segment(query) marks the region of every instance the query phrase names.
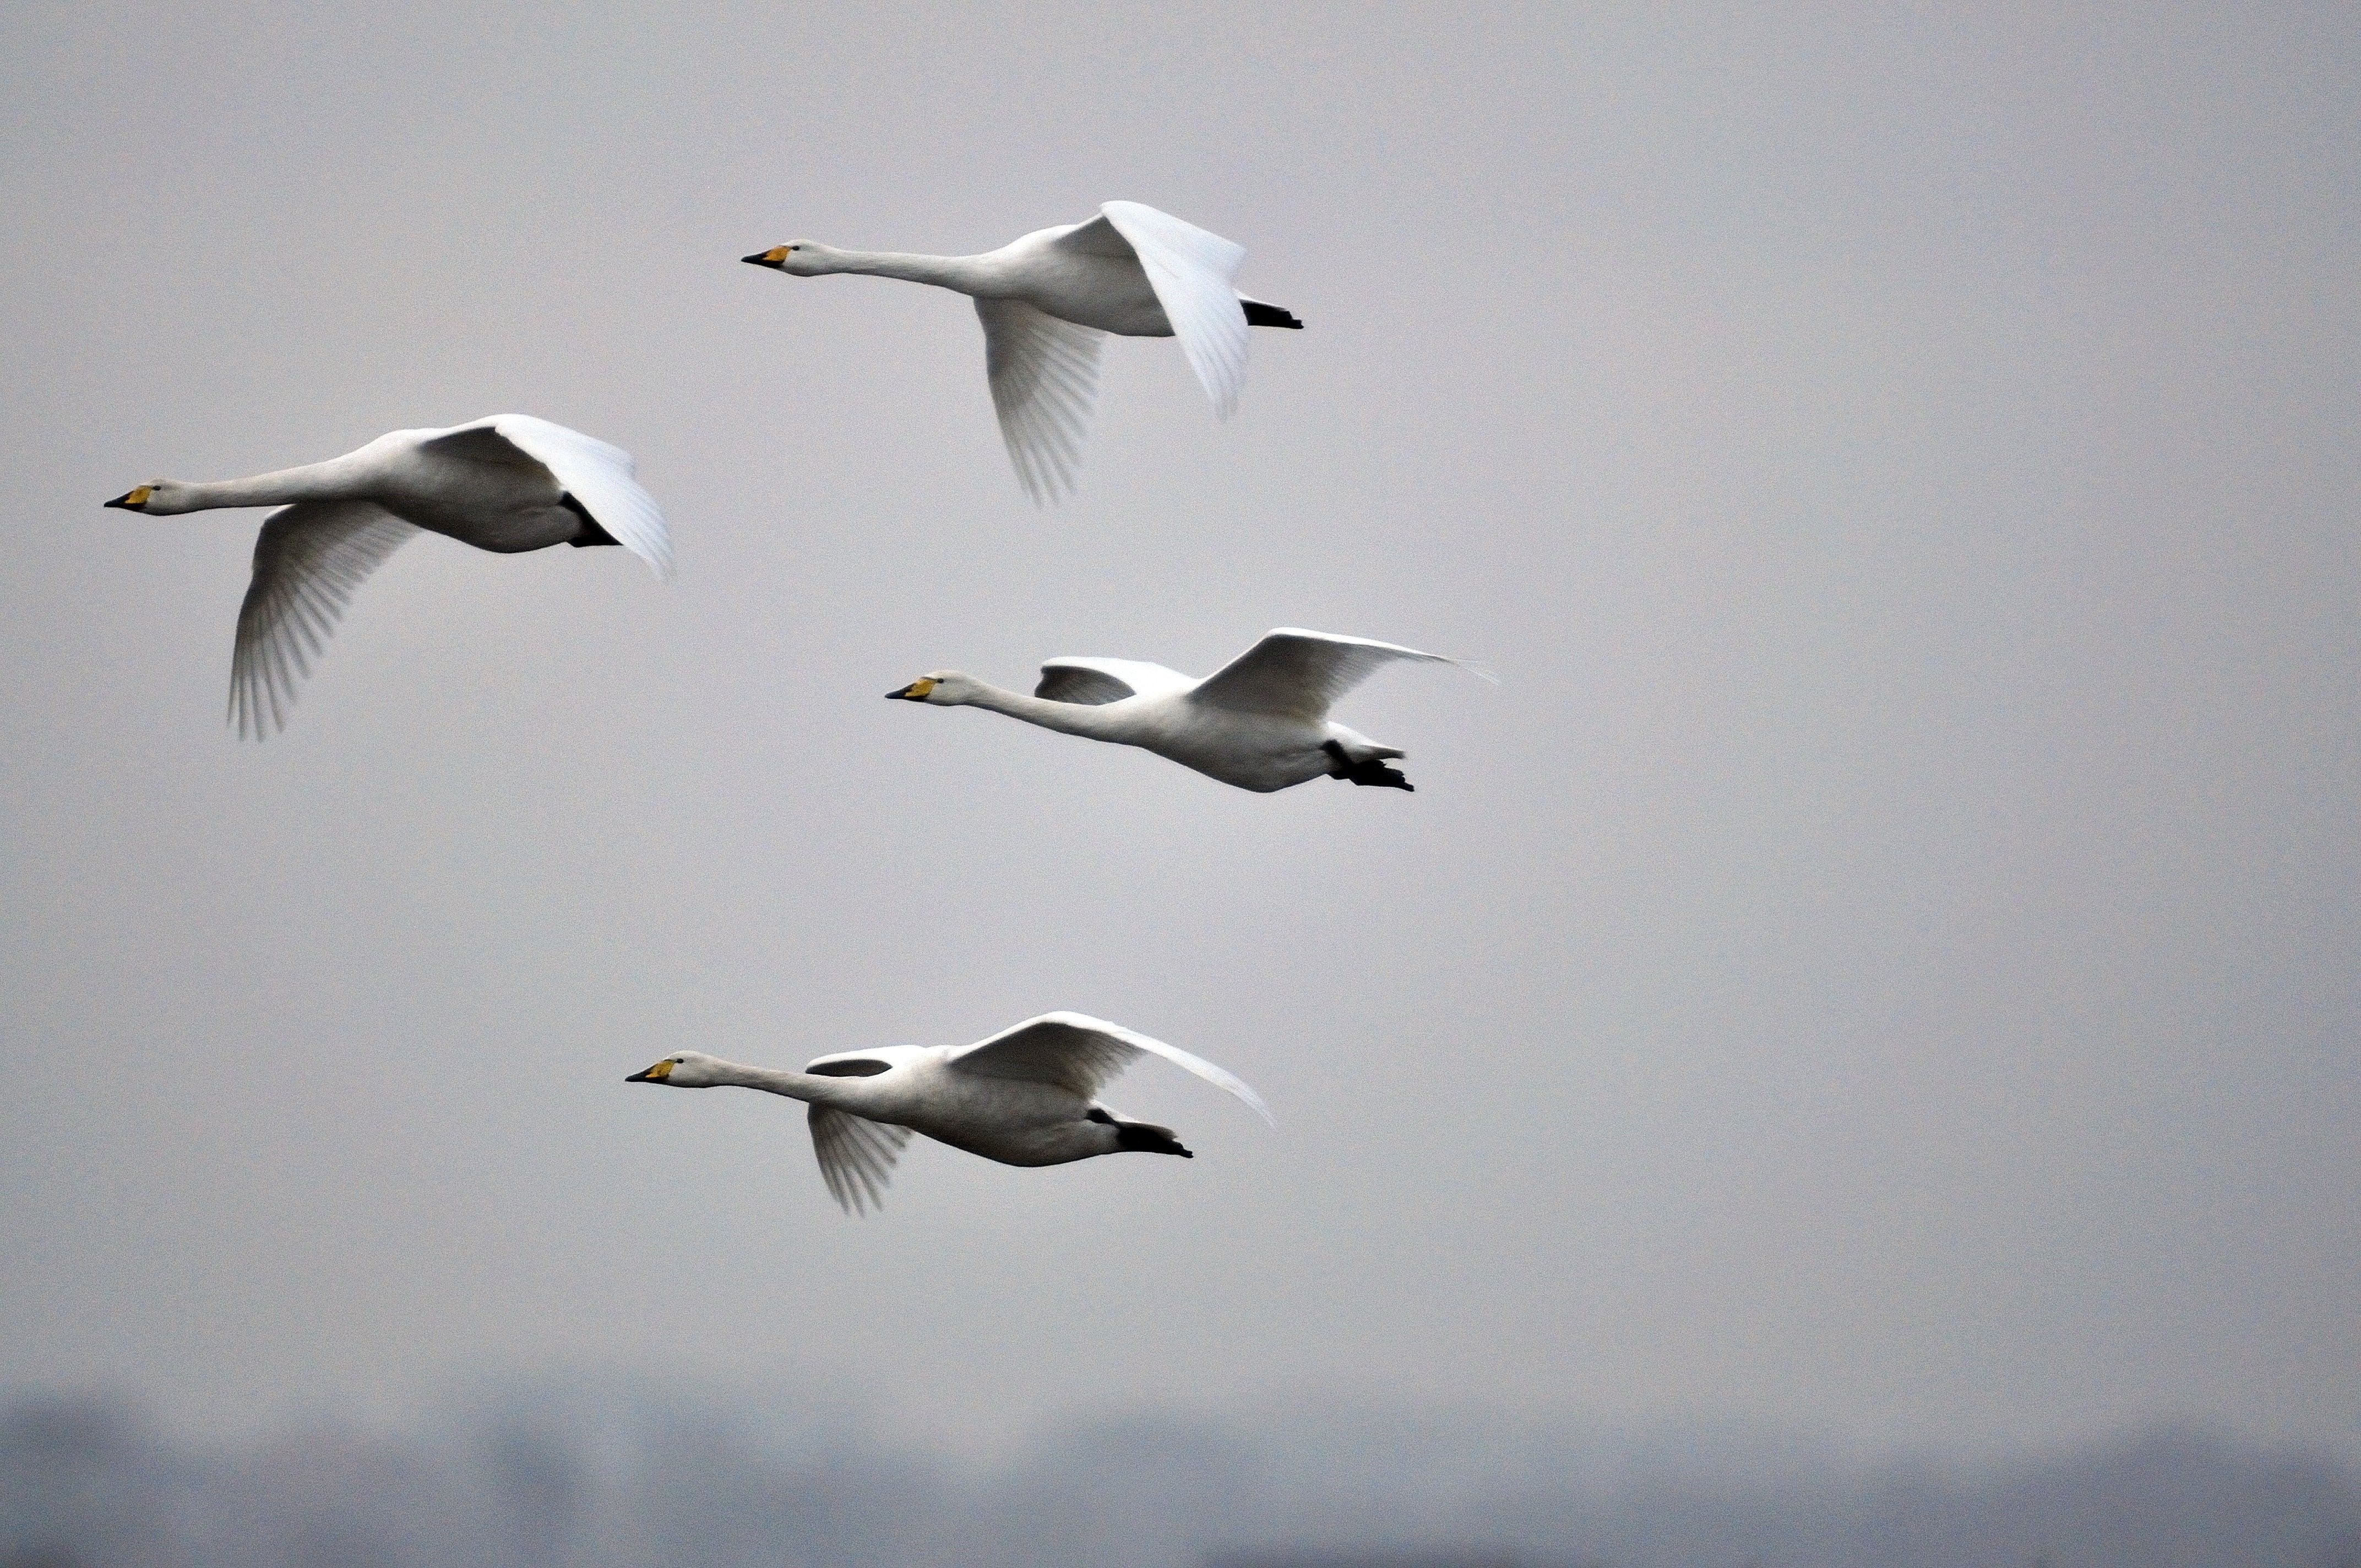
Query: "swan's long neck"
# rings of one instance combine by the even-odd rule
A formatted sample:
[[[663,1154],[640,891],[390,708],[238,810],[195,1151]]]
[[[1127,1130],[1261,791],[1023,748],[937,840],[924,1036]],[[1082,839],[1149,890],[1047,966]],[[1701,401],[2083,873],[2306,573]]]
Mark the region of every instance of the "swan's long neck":
[[[754,1089],[808,1102],[828,1102],[837,1098],[841,1080],[825,1076],[760,1068],[723,1061],[715,1063],[710,1069],[717,1086],[732,1086]]]
[[[984,291],[990,280],[979,257],[944,257],[908,253],[832,250],[829,255],[829,271],[884,277],[937,286],[972,295]]]
[[[181,482],[159,487],[144,510],[151,514],[166,515],[216,509],[285,505],[302,501],[352,499],[355,493],[350,470],[339,459],[238,479],[193,483]]]
[[[1103,707],[1052,701],[977,682],[977,691],[966,703],[1060,732],[1099,739],[1116,739]]]

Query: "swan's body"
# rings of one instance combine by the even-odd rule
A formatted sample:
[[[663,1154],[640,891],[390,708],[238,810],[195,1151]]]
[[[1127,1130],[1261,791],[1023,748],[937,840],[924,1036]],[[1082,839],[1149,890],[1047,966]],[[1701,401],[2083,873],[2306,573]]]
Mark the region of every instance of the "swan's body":
[[[1071,656],[1046,663],[1034,695],[1007,691],[953,670],[927,675],[887,696],[940,706],[976,706],[1064,733],[1140,747],[1236,787],[1267,794],[1327,775],[1364,785],[1413,788],[1388,762],[1406,755],[1327,718],[1332,704],[1383,665],[1402,661],[1457,663],[1455,660],[1389,643],[1282,627],[1213,674],[1199,680],[1151,663]]]
[[[341,457],[247,478],[203,484],[159,480],[104,504],[154,516],[263,505],[281,507],[263,521],[234,648],[230,714],[241,733],[258,738],[283,727],[300,685],[358,585],[401,544],[421,532],[435,532],[492,553],[515,554],[563,544],[626,546],[664,577],[671,573],[671,549],[662,512],[635,480],[630,454],[565,427],[526,415],[502,414],[452,428],[393,431]]]
[[[1078,1014],[1053,1012],[964,1047],[900,1046],[819,1057],[800,1073],[743,1066],[696,1052],[678,1052],[626,1080],[684,1088],[745,1086],[806,1102],[816,1156],[830,1192],[849,1213],[880,1204],[895,1160],[913,1132],[1007,1165],[1029,1167],[1062,1164],[1126,1150],[1190,1156],[1170,1129],[1122,1118],[1094,1099],[1103,1085],[1145,1054],[1162,1058],[1235,1094],[1269,1121],[1268,1110],[1251,1088],[1217,1066],[1129,1030]]]
[[[1246,252],[1234,243],[1139,203],[1113,202],[1087,222],[1038,230],[986,254],[961,257],[849,251],[801,240],[742,259],[797,276],[855,272],[939,286],[972,297],[985,334],[988,378],[1002,432],[1021,482],[1037,501],[1053,499],[1071,488],[1096,391],[1099,358],[1104,335],[1176,337],[1220,416],[1232,413],[1244,382],[1249,326],[1301,327],[1290,312],[1240,294],[1231,283]]]

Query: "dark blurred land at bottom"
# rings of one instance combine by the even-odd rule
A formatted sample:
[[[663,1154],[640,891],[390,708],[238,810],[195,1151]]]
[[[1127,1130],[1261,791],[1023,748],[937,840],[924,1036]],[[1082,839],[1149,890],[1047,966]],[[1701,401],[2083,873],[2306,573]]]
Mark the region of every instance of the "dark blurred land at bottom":
[[[405,1430],[316,1420],[230,1442],[160,1431],[133,1402],[49,1395],[0,1403],[0,1568],[2361,1568],[2361,1477],[2336,1458],[2172,1429],[2009,1461],[1852,1460],[1769,1439],[1610,1441],[1566,1428],[1367,1409],[1297,1412],[1251,1431],[1192,1418],[1148,1414],[1066,1427],[997,1464],[967,1464],[842,1418],[811,1419],[807,1400],[766,1406],[549,1390],[491,1396]]]

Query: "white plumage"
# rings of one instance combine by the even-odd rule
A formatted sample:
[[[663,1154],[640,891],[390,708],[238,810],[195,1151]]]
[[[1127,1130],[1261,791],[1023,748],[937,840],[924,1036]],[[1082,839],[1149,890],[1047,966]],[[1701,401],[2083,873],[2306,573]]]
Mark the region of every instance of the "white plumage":
[[[988,378],[1002,433],[1021,483],[1037,501],[1054,500],[1072,488],[1097,391],[1099,356],[1105,335],[1174,336],[1221,418],[1230,417],[1244,385],[1250,324],[1301,327],[1290,313],[1240,294],[1232,284],[1246,251],[1234,243],[1140,203],[1110,202],[1087,222],[1035,231],[994,251],[966,258],[851,251],[802,240],[742,259],[797,276],[857,273],[933,284],[972,296],[985,335]]]
[[[672,574],[672,548],[662,512],[635,479],[633,458],[619,447],[528,414],[502,414],[445,429],[393,431],[341,457],[247,478],[210,483],[158,480],[105,504],[154,516],[267,504],[282,508],[265,520],[257,540],[251,582],[238,618],[229,703],[230,719],[241,734],[258,739],[284,727],[302,683],[360,584],[400,546],[421,532],[433,532],[496,553],[513,554],[561,544],[621,544],[647,562],[661,578]]]
[[[900,1046],[820,1056],[801,1073],[744,1066],[694,1051],[676,1052],[626,1080],[678,1088],[749,1087],[805,1102],[815,1154],[829,1192],[849,1213],[879,1206],[893,1167],[913,1132],[1011,1166],[1060,1165],[1123,1150],[1191,1156],[1168,1128],[1126,1119],[1097,1102],[1101,1089],[1143,1055],[1159,1057],[1238,1097],[1269,1122],[1268,1108],[1249,1086],[1216,1065],[1129,1029],[1075,1013],[1057,1012],[1027,1021],[964,1047]]]
[[[1327,718],[1331,706],[1377,670],[1400,661],[1461,664],[1459,661],[1380,641],[1282,627],[1202,681],[1151,663],[1095,657],[1063,657],[1045,663],[1034,695],[1007,691],[957,671],[936,672],[886,696],[937,706],[974,706],[1069,734],[1143,748],[1228,784],[1257,792],[1273,792],[1323,776],[1409,790],[1413,786],[1388,762],[1405,755]]]

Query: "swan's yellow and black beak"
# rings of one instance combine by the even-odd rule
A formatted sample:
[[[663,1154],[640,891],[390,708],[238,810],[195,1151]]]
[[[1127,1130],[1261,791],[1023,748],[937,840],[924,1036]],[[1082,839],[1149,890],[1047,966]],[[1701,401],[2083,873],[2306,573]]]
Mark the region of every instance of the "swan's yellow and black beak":
[[[627,1076],[625,1082],[663,1082],[669,1077],[675,1065],[670,1058],[660,1061],[641,1072]]]
[[[916,701],[923,701],[936,685],[935,681],[928,677],[922,677],[905,687],[884,695],[890,700],[897,699]]]
[[[763,252],[741,258],[745,263],[778,269],[782,267],[789,247],[779,246]]]
[[[153,493],[153,487],[143,485],[103,504],[105,508],[137,510],[143,510]]]

